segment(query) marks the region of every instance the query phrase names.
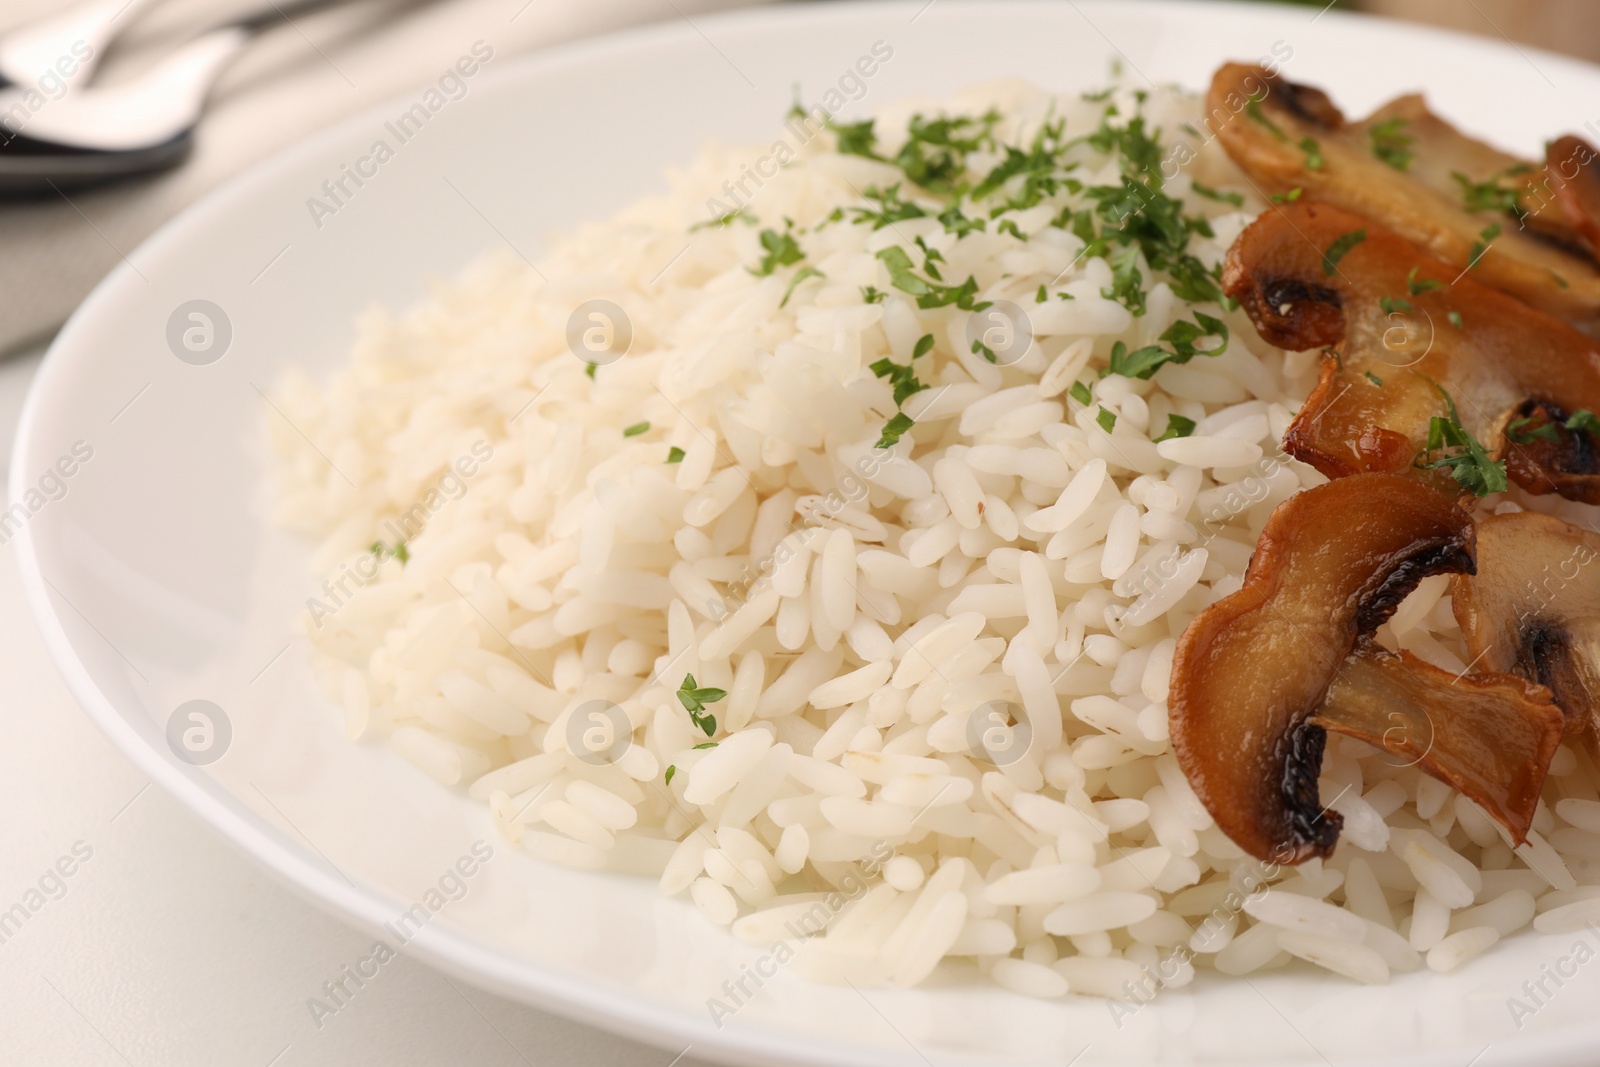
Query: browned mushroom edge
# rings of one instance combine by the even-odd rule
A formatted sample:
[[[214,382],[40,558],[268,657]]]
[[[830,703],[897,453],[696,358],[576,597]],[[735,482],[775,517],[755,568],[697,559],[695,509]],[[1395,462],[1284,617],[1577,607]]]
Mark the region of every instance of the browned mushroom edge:
[[[1243,232],[1227,254],[1223,288],[1242,305],[1265,341],[1290,350],[1327,349],[1320,380],[1285,437],[1286,450],[1333,478],[1365,471],[1396,471],[1410,468],[1427,445],[1431,420],[1454,411],[1463,429],[1506,461],[1508,477],[1532,493],[1554,493],[1588,503],[1600,503],[1600,451],[1589,428],[1565,423],[1580,411],[1600,412],[1600,345],[1584,333],[1433,258],[1399,235],[1340,209],[1320,204],[1292,204],[1265,213]]]
[[[1454,497],[1408,475],[1376,473],[1350,476],[1290,497],[1269,516],[1241,589],[1201,613],[1181,635],[1175,657],[1170,705],[1171,739],[1180,766],[1222,831],[1251,856],[1285,865],[1332,853],[1343,821],[1319,802],[1317,782],[1328,729],[1386,747],[1467,793],[1517,836],[1525,832],[1562,725],[1546,689],[1506,675],[1477,676],[1457,682],[1410,657],[1393,655],[1372,642],[1371,635],[1421,579],[1435,573],[1472,573],[1474,534],[1471,518]],[[1410,724],[1397,744],[1396,723]]]
[[[1595,177],[1573,182],[1466,136],[1430,112],[1420,96],[1401,97],[1359,122],[1348,121],[1325,93],[1247,64],[1230,63],[1217,70],[1207,99],[1208,112],[1232,116],[1214,131],[1225,150],[1264,195],[1299,197],[1354,212],[1406,237],[1460,272],[1472,262],[1483,281],[1560,317],[1588,327],[1600,324],[1600,265],[1582,227],[1593,218],[1576,201]],[[1491,240],[1496,254],[1485,258],[1476,250]],[[1250,100],[1243,109],[1227,109],[1228,101]]]
[[[1479,564],[1476,574],[1453,580],[1452,606],[1471,654],[1483,669],[1512,673],[1549,688],[1566,716],[1566,736],[1582,737],[1594,752],[1600,720],[1600,576],[1593,565],[1600,556],[1600,536],[1546,514],[1519,512],[1485,518],[1478,524]]]
[[[1600,169],[1596,169],[1600,157],[1593,145],[1579,137],[1568,135],[1552,141],[1547,148],[1546,165],[1526,187],[1522,197],[1522,224],[1539,226],[1552,216],[1560,216],[1583,241],[1591,255],[1600,255]]]

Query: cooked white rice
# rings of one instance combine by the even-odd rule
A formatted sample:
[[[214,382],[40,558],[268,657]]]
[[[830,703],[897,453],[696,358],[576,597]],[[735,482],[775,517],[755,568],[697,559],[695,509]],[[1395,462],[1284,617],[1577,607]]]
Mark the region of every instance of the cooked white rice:
[[[1209,969],[1235,976],[1303,960],[1365,983],[1423,966],[1448,971],[1526,926],[1557,933],[1600,919],[1600,796],[1591,759],[1574,745],[1560,750],[1528,845],[1514,852],[1481,809],[1387,753],[1332,738],[1319,788],[1347,827],[1331,861],[1265,872],[1218,832],[1169,753],[1166,699],[1175,638],[1199,611],[1237,588],[1263,522],[1281,500],[1322,480],[1275,446],[1314,379],[1316,354],[1285,354],[1262,344],[1241,314],[1186,303],[1142,261],[1146,314],[1103,296],[1114,268],[1052,220],[1088,195],[1070,186],[961,237],[930,216],[877,227],[828,216],[905,177],[891,164],[837,152],[821,133],[727,225],[693,228],[752,152],[711,148],[660,197],[560,241],[537,268],[495,255],[397,320],[379,310],[366,317],[351,366],[324,389],[296,377],[277,399],[295,428],[275,423],[281,522],[321,538],[307,623],[317,670],[353,738],[376,732],[426,773],[487,803],[504,837],[544,860],[649,875],[741,938],[764,947],[810,934],[793,965],[818,980],[917,984],[947,960],[967,959],[1007,989],[1041,998],[1076,993],[1135,1000]],[[1191,180],[1234,189],[1231,167],[1203,131],[1194,99],[1163,91],[1142,105],[1151,125],[1194,149],[1166,190],[1214,228],[1189,248],[1211,266],[1262,204],[1248,193],[1242,208],[1191,192]],[[922,239],[949,285],[973,275],[980,300],[1009,300],[1028,313],[1034,339],[1013,366],[992,365],[969,343],[967,310],[923,307],[895,287],[879,250],[899,245],[923,273]],[[1064,120],[1069,136],[1094,131],[1108,104],[1002,85],[950,102],[951,115],[999,108],[998,138],[1025,148],[1046,121]],[[1116,341],[1138,350],[1197,309],[1224,319],[1233,333],[1223,354],[1165,366],[1149,381],[1101,373]],[[1465,669],[1445,578],[1426,579],[1379,637],[1452,671]],[[591,376],[566,342],[573,309],[597,298],[626,309],[632,347]],[[903,400],[916,426],[891,448],[873,447],[897,403],[870,363],[915,364],[927,389]],[[788,263],[761,277],[759,234],[790,221],[815,277]],[[727,695],[710,701],[716,747],[675,695],[687,677]],[[1073,177],[1087,186],[1118,184],[1118,160],[1080,143]],[[879,115],[877,130],[892,156],[912,108]],[[426,525],[396,560],[392,535],[407,515]],[[1194,422],[1193,435],[1156,443],[1173,414]],[[967,161],[981,175],[1003,157],[987,149]],[[1111,100],[1128,116],[1139,104],[1122,91]]]

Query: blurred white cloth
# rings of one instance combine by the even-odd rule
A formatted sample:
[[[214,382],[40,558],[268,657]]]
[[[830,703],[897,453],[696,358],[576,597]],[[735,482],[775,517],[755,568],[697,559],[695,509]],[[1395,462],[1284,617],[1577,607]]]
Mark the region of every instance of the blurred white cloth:
[[[51,334],[111,268],[174,215],[223,181],[279,149],[342,118],[433,80],[480,40],[493,49],[495,68],[540,47],[647,22],[691,19],[711,11],[763,2],[759,0],[357,0],[322,11],[295,16],[264,32],[218,81],[192,156],[180,169],[152,179],[49,199],[0,204],[0,355]],[[114,82],[203,29],[235,14],[279,7],[270,0],[165,0],[141,15],[107,53],[97,80]],[[0,31],[56,11],[75,0],[5,0],[0,5]]]

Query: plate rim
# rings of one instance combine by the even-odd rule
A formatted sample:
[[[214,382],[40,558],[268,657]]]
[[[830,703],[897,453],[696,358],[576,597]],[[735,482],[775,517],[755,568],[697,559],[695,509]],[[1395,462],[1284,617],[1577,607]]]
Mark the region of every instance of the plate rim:
[[[831,1039],[807,1038],[804,1054],[795,1053],[794,1035],[773,1029],[719,1028],[698,1015],[630,997],[630,990],[512,954],[446,924],[428,924],[407,943],[428,965],[518,1002],[635,1040],[727,1063],[803,1067],[824,1063],[864,1067],[889,1063],[927,1063],[922,1054],[893,1054]],[[207,794],[203,770],[181,766],[144,741],[96,684],[66,631],[35,547],[33,525],[25,524],[13,539],[24,597],[53,663],[77,703],[124,757],[205,825],[299,897],[346,923],[375,934],[401,901],[362,879],[353,885],[324,867],[258,813],[262,826]],[[10,502],[18,502],[42,443],[35,435],[68,364],[77,335],[115,291],[139,275],[131,257],[163,253],[221,208],[350,138],[411,99],[415,85],[344,118],[247,166],[173,216],[116,264],[72,313],[54,337],[26,394],[9,466]],[[644,49],[674,47],[715,31],[770,30],[814,18],[841,20],[925,11],[938,0],[868,0],[847,4],[807,1],[743,8],[649,23],[516,55],[487,74],[482,84],[491,91],[533,73]],[[1321,17],[1373,26],[1386,34],[1449,39],[1452,46],[1531,54],[1556,65],[1600,74],[1600,66],[1531,46],[1504,43],[1454,29],[1419,25],[1362,13],[1325,9]],[[1573,1064],[1600,1040],[1600,1020],[1522,1039],[1516,1047],[1521,1057],[1550,1057]],[[1156,18],[1162,10],[1188,18],[1206,10],[1265,18],[1274,7],[1240,0],[1136,0]],[[1046,8],[1046,0],[942,0],[943,6],[1029,13]],[[1425,1059],[1384,1055],[1354,1061],[1373,1067],[1402,1063],[1415,1067],[1450,1067],[1455,1060],[1444,1050]],[[1092,24],[1083,11],[1126,9],[1128,0],[1067,0],[1067,5]],[[1259,1067],[1303,1067],[1305,1060],[1253,1060]]]

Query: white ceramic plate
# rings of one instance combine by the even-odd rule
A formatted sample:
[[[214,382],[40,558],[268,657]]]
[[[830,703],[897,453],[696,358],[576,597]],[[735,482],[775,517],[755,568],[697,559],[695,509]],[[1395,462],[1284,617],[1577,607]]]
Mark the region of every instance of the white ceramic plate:
[[[324,375],[344,361],[355,315],[370,302],[405,303],[497,242],[535,258],[542,235],[603,214],[660,185],[663,166],[686,161],[705,138],[770,145],[796,85],[816,100],[880,40],[893,49],[852,111],[1013,74],[1062,91],[1099,86],[1118,52],[1134,76],[1202,88],[1219,61],[1293,51],[1288,76],[1325,85],[1355,113],[1396,92],[1423,87],[1444,113],[1528,155],[1547,137],[1594,120],[1600,70],[1504,45],[1291,7],[1164,2],[914,3],[793,7],[668,25],[519,62],[496,60],[334,213],[315,220],[306,202],[362,155],[420,92],[315,138],[203,201],[136,252],[98,288],[56,340],[31,396],[10,476],[29,521],[17,540],[30,599],[57,663],[88,712],[142,770],[284,881],[377,937],[482,839],[495,853],[465,881],[465,895],[423,921],[402,949],[481,986],[679,1050],[742,1064],[1069,1064],[1157,1062],[1299,1064],[1402,1061],[1415,1065],[1593,1062],[1600,962],[1579,967],[1532,1002],[1522,987],[1600,936],[1518,937],[1455,975],[1413,974],[1377,990],[1309,972],[1201,981],[1115,1023],[1105,1001],[1031,1002],[956,976],[915,991],[814,987],[781,970],[731,1018],[714,1024],[706,1003],[765,955],[706,924],[688,903],[661,900],[650,880],[549,869],[496,840],[482,806],[436,785],[377,743],[350,744],[311,682],[291,621],[310,588],[306,549],[264,522],[262,395],[290,363]],[[176,707],[198,698],[224,708],[233,735],[223,757],[203,768],[178,760],[165,732]],[[205,366],[179,360],[167,341],[173,312],[192,300],[211,301],[232,327],[225,354]],[[93,454],[57,483],[45,475],[75,449]],[[1514,1019],[1510,997],[1538,1010]]]

